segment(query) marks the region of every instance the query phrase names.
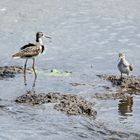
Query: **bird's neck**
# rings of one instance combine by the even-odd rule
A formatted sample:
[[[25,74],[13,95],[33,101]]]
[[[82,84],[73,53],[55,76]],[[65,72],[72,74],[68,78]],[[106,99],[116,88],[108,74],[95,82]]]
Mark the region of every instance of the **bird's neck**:
[[[42,46],[43,44],[42,38],[36,38],[36,42],[40,43]]]
[[[122,57],[121,60],[122,62],[126,61],[125,57]]]

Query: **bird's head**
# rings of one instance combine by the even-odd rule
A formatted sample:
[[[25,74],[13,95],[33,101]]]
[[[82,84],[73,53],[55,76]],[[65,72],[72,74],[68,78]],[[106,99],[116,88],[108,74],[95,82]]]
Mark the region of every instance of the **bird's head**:
[[[36,38],[46,37],[47,38],[51,39],[51,37],[47,36],[45,33],[41,32],[37,32],[36,34]]]
[[[119,59],[124,59],[125,58],[125,54],[122,52],[120,52],[119,55]]]

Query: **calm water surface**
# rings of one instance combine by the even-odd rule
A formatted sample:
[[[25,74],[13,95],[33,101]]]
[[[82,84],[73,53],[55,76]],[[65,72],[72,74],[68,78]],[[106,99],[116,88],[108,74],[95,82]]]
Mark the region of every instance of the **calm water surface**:
[[[1,20],[0,29],[0,65],[23,65],[25,60],[13,60],[11,57],[12,54],[19,50],[19,48],[27,42],[34,42],[36,32],[41,31],[45,32],[52,37],[52,41],[44,39],[44,43],[48,49],[43,56],[38,57],[36,66],[39,71],[35,89],[36,92],[41,92],[58,91],[66,93],[71,93],[83,96],[88,100],[95,103],[95,107],[97,111],[97,116],[95,120],[92,120],[78,116],[77,117],[73,116],[69,117],[62,113],[54,110],[52,104],[47,104],[35,107],[24,105],[15,104],[14,100],[16,97],[26,93],[26,90],[31,90],[34,77],[32,75],[28,75],[28,87],[24,87],[22,75],[17,75],[14,79],[2,80],[0,82],[0,140],[19,140],[36,139],[40,140],[45,139],[53,140],[55,139],[62,140],[68,139],[73,140],[92,139],[107,139],[111,138],[120,139],[140,139],[140,118],[140,96],[133,95],[125,100],[120,99],[100,100],[93,97],[96,92],[104,92],[103,85],[111,85],[97,78],[95,74],[119,74],[116,66],[118,62],[118,52],[125,51],[127,57],[134,67],[133,75],[139,75],[140,65],[139,66],[140,54],[140,2],[137,0],[129,0],[125,1],[121,0],[59,0],[24,0],[13,0],[15,1],[6,0],[4,1],[0,1],[0,16]],[[72,71],[72,75],[68,77],[56,77],[50,76],[46,73],[41,73],[45,69],[50,70],[55,68],[63,71],[67,70]],[[73,86],[69,83],[81,83],[86,85],[84,86]],[[28,65],[32,65],[30,61]]]

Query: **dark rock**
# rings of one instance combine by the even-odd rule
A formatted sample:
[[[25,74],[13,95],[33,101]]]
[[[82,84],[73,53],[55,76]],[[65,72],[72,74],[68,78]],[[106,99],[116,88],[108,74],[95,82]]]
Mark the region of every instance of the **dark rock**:
[[[19,66],[2,66],[4,67],[0,67],[0,79],[11,78],[15,77],[15,74],[23,73],[23,69],[24,71],[23,67]],[[27,71],[28,73],[30,71],[31,72],[28,68]]]
[[[68,114],[69,115],[79,115],[90,116],[88,117],[94,116],[95,118],[96,112],[96,111],[92,109],[92,104],[87,101],[81,97],[77,96],[78,95],[74,95],[68,94],[70,95],[62,95],[62,100],[60,100],[60,103],[55,105],[54,108],[57,110],[59,110]]]
[[[75,83],[70,83],[70,85],[75,86],[85,86],[87,84]]]
[[[25,103],[33,105],[41,104],[46,103],[58,103],[54,105],[54,109],[61,111],[69,115],[81,115],[94,118],[96,115],[96,111],[92,108],[93,106],[92,104],[81,97],[76,95],[68,94],[61,94],[57,92],[53,93],[54,92],[47,93],[49,94],[41,93],[37,94],[33,92],[29,91],[28,90],[27,94],[23,95],[19,97],[18,96],[16,100],[14,100],[18,103]]]
[[[76,87],[79,86],[90,86],[94,87],[96,85],[90,84],[78,83],[68,83],[71,85]]]
[[[47,93],[49,94],[42,93],[36,94],[31,91],[28,91],[27,94],[25,94],[21,96],[17,97],[17,99],[15,101],[18,103],[25,103],[34,105],[38,104],[49,103],[55,103],[61,98],[59,93]]]

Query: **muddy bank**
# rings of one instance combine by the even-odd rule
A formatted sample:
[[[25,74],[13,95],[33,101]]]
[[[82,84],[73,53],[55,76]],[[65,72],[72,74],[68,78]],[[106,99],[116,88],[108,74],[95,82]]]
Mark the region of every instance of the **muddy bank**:
[[[94,118],[96,116],[96,112],[93,108],[93,104],[87,101],[81,97],[76,95],[68,94],[63,94],[56,92],[51,92],[47,94],[43,93],[39,93],[37,94],[30,91],[28,91],[27,94],[25,94],[19,97],[18,96],[16,100],[14,100],[18,103],[24,103],[34,105],[38,105],[46,103],[57,103],[54,105],[54,109],[61,111],[67,114],[68,115],[80,115],[88,117],[90,117]]]
[[[1,66],[0,69],[0,79],[11,78],[15,77],[16,73],[17,74],[23,73],[24,69],[22,66]],[[30,69],[27,69],[27,72],[31,72]]]
[[[123,88],[125,88],[127,90],[133,90],[131,91],[135,90],[140,91],[140,77],[132,76],[127,76],[129,77],[125,76],[121,79],[120,76],[112,75],[97,75],[98,77],[103,79],[106,80],[107,80],[111,82],[113,86],[117,86]]]

